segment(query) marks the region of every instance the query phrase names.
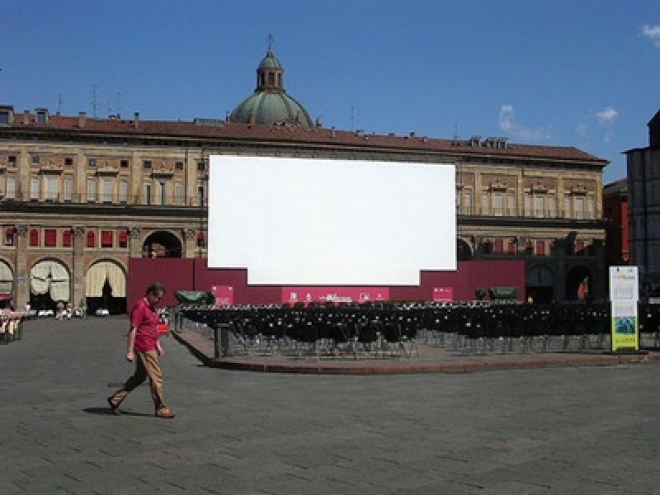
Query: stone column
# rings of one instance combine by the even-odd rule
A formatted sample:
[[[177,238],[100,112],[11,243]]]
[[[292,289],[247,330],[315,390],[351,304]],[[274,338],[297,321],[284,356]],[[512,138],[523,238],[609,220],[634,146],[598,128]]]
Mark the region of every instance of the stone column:
[[[84,252],[86,227],[81,225],[74,225],[72,228],[73,254],[72,259],[72,281],[70,301],[74,307],[79,306],[86,306],[85,297],[86,299],[85,282]]]
[[[138,226],[128,227],[129,249],[130,257],[139,258],[143,255],[142,251],[141,232],[141,227]]]
[[[188,258],[195,258],[196,252],[196,230],[188,228],[182,230],[183,235],[185,244],[183,252],[183,257]]]
[[[25,308],[25,304],[30,300],[30,287],[29,268],[27,265],[27,258],[28,236],[29,226],[25,224],[20,224],[15,226],[15,237],[14,286],[14,303],[16,308],[21,310]]]

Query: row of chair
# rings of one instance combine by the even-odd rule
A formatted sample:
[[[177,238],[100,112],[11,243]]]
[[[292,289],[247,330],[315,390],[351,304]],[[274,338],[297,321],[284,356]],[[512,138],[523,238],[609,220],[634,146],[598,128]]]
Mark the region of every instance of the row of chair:
[[[416,342],[423,341],[429,345],[452,348],[457,351],[470,353],[493,352],[547,352],[607,348],[609,344],[611,317],[609,303],[586,304],[445,304],[419,303],[415,304],[350,304],[318,307],[236,306],[221,308],[179,307],[181,317],[212,328],[224,325],[231,330],[233,342],[245,352],[276,352],[327,354],[362,354],[409,356],[418,351]],[[639,309],[640,332],[658,336],[660,320],[660,306],[641,305]]]

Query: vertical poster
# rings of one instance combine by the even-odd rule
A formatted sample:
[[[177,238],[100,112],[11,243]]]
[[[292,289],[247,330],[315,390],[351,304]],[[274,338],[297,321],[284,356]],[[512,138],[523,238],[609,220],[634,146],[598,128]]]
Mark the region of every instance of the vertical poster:
[[[611,329],[611,343],[612,351],[626,350],[639,350],[638,325],[638,272],[637,267],[629,266],[612,266],[610,270]]]

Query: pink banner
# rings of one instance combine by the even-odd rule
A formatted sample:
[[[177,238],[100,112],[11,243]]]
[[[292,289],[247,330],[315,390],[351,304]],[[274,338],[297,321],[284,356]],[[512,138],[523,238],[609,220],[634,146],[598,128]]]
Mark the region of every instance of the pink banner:
[[[433,302],[448,302],[454,300],[453,293],[453,287],[434,287],[433,292]]]
[[[226,286],[213,286],[211,291],[215,297],[215,302],[214,307],[227,306],[231,306],[234,302],[234,294],[232,286]]]
[[[313,286],[307,287],[299,286],[282,288],[282,302],[293,304],[297,303],[324,302],[328,301],[337,302],[353,302],[362,303],[372,301],[384,301],[389,300],[391,290],[387,287],[321,287]]]

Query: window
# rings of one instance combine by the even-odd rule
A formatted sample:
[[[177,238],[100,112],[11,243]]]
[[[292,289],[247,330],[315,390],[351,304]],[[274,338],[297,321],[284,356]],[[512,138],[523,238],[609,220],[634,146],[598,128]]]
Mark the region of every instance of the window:
[[[11,155],[8,157],[8,161],[10,165],[10,166],[15,167],[17,163],[17,158],[15,155]]]
[[[556,206],[557,202],[556,197],[552,196],[551,195],[548,199],[548,216],[551,218],[556,218]]]
[[[510,239],[508,243],[508,254],[511,255],[516,255],[517,253],[517,239]]]
[[[32,155],[31,162],[33,166],[38,166],[40,163],[40,157],[37,155]]]
[[[127,238],[128,238],[127,233],[126,231],[120,231],[118,236],[119,242],[119,247],[126,248],[128,243]]]
[[[466,191],[463,195],[463,213],[466,215],[471,215],[472,213],[472,207],[471,209],[472,204],[471,193]]]
[[[87,182],[87,201],[90,202],[96,202],[96,181],[93,179],[88,179]]]
[[[487,194],[483,194],[482,196],[481,207],[481,215],[485,215],[489,214],[489,198]]]
[[[504,199],[503,194],[498,192],[493,194],[493,212],[495,216],[503,216],[504,212]]]
[[[91,167],[96,167],[97,163],[97,162],[95,158],[89,158],[88,161],[88,166]]]
[[[183,186],[181,183],[175,183],[174,188],[174,200],[175,204],[182,204],[184,203]]]
[[[39,198],[39,178],[34,177],[30,181],[30,200],[38,200]]]
[[[5,236],[4,245],[7,246],[13,246],[14,244],[14,228],[9,228],[5,229]]]
[[[152,168],[152,163],[150,160],[146,160],[144,161],[143,162],[143,169],[148,170]]]
[[[101,231],[101,247],[113,247],[113,232],[111,231],[110,231],[105,230]]]
[[[38,110],[36,113],[36,120],[38,124],[43,124],[47,123],[47,112],[42,110]]]
[[[86,246],[89,248],[94,248],[95,246],[95,233],[93,230],[89,230],[86,235]]]
[[[156,183],[157,187],[157,193],[156,204],[164,205],[167,204],[167,199],[166,195],[167,189],[167,183],[163,181],[159,181]]]
[[[63,180],[63,197],[64,201],[71,201],[72,199],[72,179],[68,177]]]
[[[127,203],[128,201],[128,183],[124,181],[121,181],[119,185],[119,202],[122,203]]]
[[[575,199],[574,197],[574,214],[576,219],[584,219],[584,198],[580,197],[576,197]]]
[[[205,203],[205,190],[203,185],[198,185],[198,197],[199,205],[203,206]]]
[[[499,255],[503,254],[504,250],[504,246],[503,239],[495,239],[494,244],[494,253]]]
[[[129,168],[129,161],[127,160],[121,160],[120,163],[120,167],[123,168]]]
[[[534,216],[537,218],[544,218],[545,216],[545,197],[543,196],[538,196],[534,198]]]
[[[11,177],[8,177],[6,181],[6,198],[9,199],[15,199],[16,197],[16,185],[15,178]]]
[[[197,247],[203,248],[206,247],[206,236],[204,232],[200,231],[199,231],[197,235]]]
[[[545,241],[540,240],[535,242],[535,255],[540,256],[546,255],[545,254]]]
[[[515,196],[511,195],[510,194],[507,198],[507,205],[508,215],[511,216],[516,216],[516,205]]]
[[[0,125],[6,125],[10,124],[10,112],[7,110],[0,110]]]
[[[55,176],[47,176],[45,179],[45,185],[46,189],[45,194],[45,201],[54,201],[58,199],[59,193],[59,177]]]
[[[198,160],[197,164],[197,168],[198,172],[202,172],[206,170],[206,168],[204,160]]]
[[[151,203],[151,185],[147,183],[143,185],[143,194],[142,203],[146,205],[150,205]]]
[[[32,247],[39,246],[39,233],[37,229],[32,229],[30,230],[29,239],[29,245]]]
[[[182,161],[176,161],[175,164],[175,170],[180,171],[181,171],[184,169],[184,165]]]
[[[594,219],[595,217],[595,212],[594,199],[589,197],[588,199],[587,197],[587,211],[586,211],[588,220],[589,219]]]
[[[576,241],[575,244],[575,255],[578,256],[585,256],[586,254],[585,246],[585,242],[583,241]]]
[[[49,247],[56,247],[57,243],[57,230],[55,229],[45,229],[44,234],[44,246]]]
[[[101,201],[105,203],[113,203],[114,181],[111,179],[102,179],[101,184]]]
[[[564,218],[572,218],[571,205],[570,198],[569,196],[565,196],[564,201]]]
[[[72,234],[71,230],[68,229],[63,231],[62,240],[62,246],[65,247],[71,247],[72,245]]]
[[[73,159],[71,158],[65,158],[65,166],[72,166],[73,164]]]

